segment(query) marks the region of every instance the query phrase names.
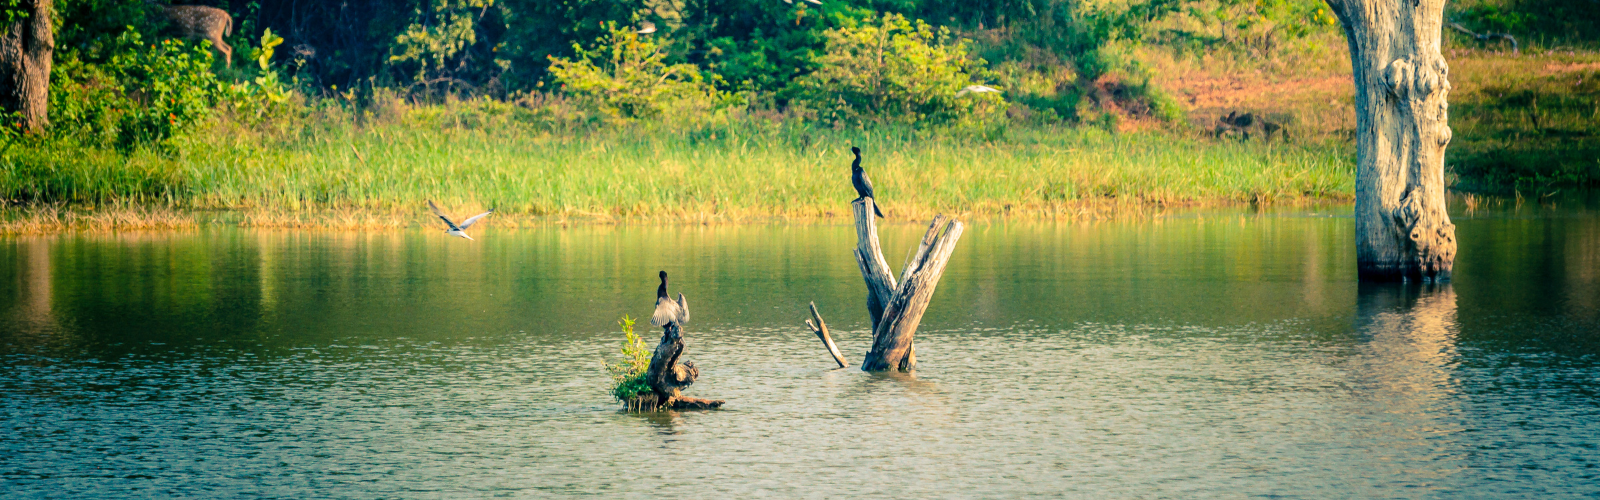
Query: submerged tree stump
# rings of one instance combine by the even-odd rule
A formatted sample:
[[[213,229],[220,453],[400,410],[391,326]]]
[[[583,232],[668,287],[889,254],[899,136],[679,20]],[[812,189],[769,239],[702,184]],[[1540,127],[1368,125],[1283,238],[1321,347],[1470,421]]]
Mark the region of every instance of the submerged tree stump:
[[[1445,282],[1450,277],[1457,248],[1455,229],[1446,210],[1443,168],[1446,147],[1453,136],[1448,121],[1449,67],[1440,51],[1445,0],[1325,0],[1344,28],[1352,60],[1357,126],[1357,161],[1355,197],[1357,267],[1360,279],[1377,281],[1414,279]]]
[[[643,411],[652,411],[660,409],[708,409],[721,407],[726,401],[695,398],[681,395],[681,389],[689,386],[698,378],[699,373],[692,361],[686,361],[679,365],[678,361],[684,349],[680,326],[676,322],[666,325],[661,341],[655,349],[646,373],[646,379],[653,392],[638,397],[626,403],[629,409]]]
[[[858,236],[858,244],[855,255],[868,291],[867,305],[873,326],[873,343],[862,364],[863,371],[910,371],[916,366],[913,337],[947,263],[964,229],[962,222],[939,215],[931,222],[918,247],[906,261],[898,281],[890,272],[881,252],[871,198],[861,198],[852,203]]]

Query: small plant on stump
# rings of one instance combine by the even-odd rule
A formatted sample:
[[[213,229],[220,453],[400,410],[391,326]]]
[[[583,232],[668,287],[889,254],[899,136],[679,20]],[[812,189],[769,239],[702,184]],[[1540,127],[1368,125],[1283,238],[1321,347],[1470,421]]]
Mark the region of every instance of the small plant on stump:
[[[615,398],[632,407],[640,395],[648,394],[653,391],[645,379],[650,362],[652,352],[634,331],[635,320],[625,314],[618,322],[626,337],[620,352],[625,356],[619,363],[605,365],[613,380],[611,392]]]

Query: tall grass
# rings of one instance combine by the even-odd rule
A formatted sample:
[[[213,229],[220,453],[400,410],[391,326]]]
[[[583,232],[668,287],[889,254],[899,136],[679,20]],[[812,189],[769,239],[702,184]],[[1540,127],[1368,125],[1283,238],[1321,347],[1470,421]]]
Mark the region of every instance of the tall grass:
[[[1451,61],[1451,76],[1457,88],[1451,95],[1450,123],[1455,133],[1447,159],[1469,187],[1492,189],[1515,185],[1526,187],[1553,184],[1600,184],[1600,53],[1589,51],[1530,50],[1521,55],[1491,56],[1479,51],[1461,51]]]
[[[1545,47],[1525,40],[1520,54],[1509,51],[1509,44],[1482,44],[1447,29],[1444,54],[1450,66],[1449,121],[1454,136],[1446,152],[1446,168],[1456,189],[1499,190],[1515,187],[1600,184],[1600,53],[1592,49]],[[1339,36],[1307,37],[1301,50],[1285,49],[1262,58],[1240,58],[1230,54],[1178,55],[1159,48],[1146,48],[1142,55],[1155,70],[1156,82],[1197,103],[1191,111],[1191,122],[1200,127],[1214,127],[1216,118],[1231,111],[1249,112],[1284,124],[1297,140],[1351,143],[1357,132],[1348,55]]]
[[[598,219],[641,218],[703,221],[845,216],[855,195],[849,183],[850,145],[860,146],[883,207],[891,217],[922,217],[933,213],[1069,215],[1089,205],[1165,205],[1348,197],[1354,184],[1349,148],[1334,146],[1259,145],[1211,141],[1158,132],[1117,135],[1093,128],[992,129],[935,136],[911,131],[840,131],[754,118],[733,119],[717,125],[554,129],[536,122],[520,122],[497,101],[483,101],[414,108],[384,120],[355,117],[336,108],[313,114],[275,132],[222,119],[166,148],[141,150],[127,155],[60,142],[19,143],[1,155],[0,196],[13,201],[87,206],[134,203],[187,209],[244,211],[266,226],[288,214],[317,211],[418,214],[428,198],[463,212],[489,207],[513,216]]]

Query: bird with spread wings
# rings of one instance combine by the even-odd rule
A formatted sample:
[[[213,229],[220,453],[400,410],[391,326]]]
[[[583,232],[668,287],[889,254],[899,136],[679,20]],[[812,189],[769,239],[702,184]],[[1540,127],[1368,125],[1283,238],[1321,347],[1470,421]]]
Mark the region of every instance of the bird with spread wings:
[[[474,240],[463,231],[479,220],[493,213],[493,209],[469,218],[458,224],[454,222],[445,214],[430,200],[428,200],[429,207],[433,213],[448,225],[447,234],[471,240]]]

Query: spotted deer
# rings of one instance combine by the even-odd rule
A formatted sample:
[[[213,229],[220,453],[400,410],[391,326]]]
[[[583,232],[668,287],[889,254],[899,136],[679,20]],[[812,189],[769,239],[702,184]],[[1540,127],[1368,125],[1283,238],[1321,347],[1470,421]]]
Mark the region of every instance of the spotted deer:
[[[209,40],[216,49],[222,53],[229,68],[231,68],[232,47],[223,41],[223,36],[231,35],[232,25],[232,18],[226,11],[214,7],[194,5],[169,5],[161,7],[164,18],[178,29],[182,38]]]

